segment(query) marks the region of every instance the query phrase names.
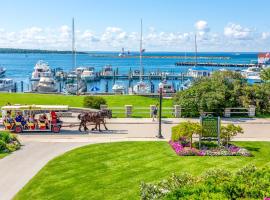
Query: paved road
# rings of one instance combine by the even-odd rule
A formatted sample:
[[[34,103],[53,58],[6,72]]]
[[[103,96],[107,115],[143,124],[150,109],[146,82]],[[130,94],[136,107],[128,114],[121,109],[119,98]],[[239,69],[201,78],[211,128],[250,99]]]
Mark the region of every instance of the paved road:
[[[78,132],[76,127],[70,128],[66,127],[61,134],[22,134],[19,137],[23,145],[22,149],[0,160],[0,200],[9,200],[51,159],[72,149],[88,144],[105,142],[128,141],[157,140],[155,136],[158,130],[158,124],[150,119],[112,119],[108,121],[109,131],[105,131],[101,133],[97,132],[98,131],[83,133]],[[222,123],[233,123],[241,125],[245,132],[244,134],[235,138],[235,140],[264,141],[270,141],[270,119],[225,119]],[[186,119],[167,119],[163,121],[162,132],[165,138],[164,140],[169,140],[170,137],[171,127]],[[76,123],[76,118],[73,118],[65,121],[68,123]],[[190,121],[198,121],[194,119]]]

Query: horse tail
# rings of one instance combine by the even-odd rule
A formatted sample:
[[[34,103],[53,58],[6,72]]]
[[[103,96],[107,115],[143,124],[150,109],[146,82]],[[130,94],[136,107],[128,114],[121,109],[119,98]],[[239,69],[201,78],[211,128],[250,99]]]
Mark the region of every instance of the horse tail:
[[[79,120],[81,120],[81,114],[79,114],[78,117]]]

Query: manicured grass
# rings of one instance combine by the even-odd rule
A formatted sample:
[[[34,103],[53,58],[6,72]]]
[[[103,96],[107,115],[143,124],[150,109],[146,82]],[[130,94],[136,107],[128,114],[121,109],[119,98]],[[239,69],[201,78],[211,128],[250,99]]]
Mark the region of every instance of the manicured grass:
[[[0,93],[0,106],[6,105],[8,101],[12,104],[47,104],[51,105],[53,104],[64,105],[68,105],[72,107],[83,107],[83,96],[56,95],[50,94],[30,94],[10,93]],[[125,114],[124,107],[126,105],[133,105],[134,109],[134,117],[149,117],[149,107],[150,105],[154,105],[158,103],[158,98],[145,97],[141,96],[131,96],[114,95],[110,96],[101,96],[105,98],[109,107],[121,107],[121,110],[113,110],[114,117],[124,117],[124,112]],[[172,99],[163,99],[163,107],[172,107]],[[146,110],[136,110],[136,107],[146,107]],[[167,114],[163,113],[165,117],[172,117],[172,114],[168,113]],[[140,113],[142,112],[148,112],[148,113]],[[116,113],[121,112],[123,113]]]
[[[141,181],[152,182],[159,181],[173,173],[189,172],[193,174],[199,174],[208,169],[213,167],[226,168],[230,170],[235,170],[249,164],[254,164],[259,167],[270,165],[270,142],[237,142],[238,145],[246,147],[253,153],[254,157],[180,157],[175,154],[167,142],[123,142],[121,143],[111,143],[91,145],[76,149],[65,154],[49,162],[14,198],[18,200],[33,199],[89,199],[93,200],[98,199],[109,199],[113,200],[120,199],[139,199],[139,186]]]
[[[9,154],[7,153],[0,153],[0,159],[1,159]]]

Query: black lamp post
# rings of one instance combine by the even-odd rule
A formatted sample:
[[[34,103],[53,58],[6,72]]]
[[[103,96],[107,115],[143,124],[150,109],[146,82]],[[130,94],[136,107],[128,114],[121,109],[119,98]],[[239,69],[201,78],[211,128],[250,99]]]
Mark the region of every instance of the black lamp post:
[[[158,135],[156,137],[160,139],[163,139],[164,138],[162,134],[162,126],[161,122],[162,116],[162,99],[163,87],[163,83],[160,83],[159,86],[159,124]]]

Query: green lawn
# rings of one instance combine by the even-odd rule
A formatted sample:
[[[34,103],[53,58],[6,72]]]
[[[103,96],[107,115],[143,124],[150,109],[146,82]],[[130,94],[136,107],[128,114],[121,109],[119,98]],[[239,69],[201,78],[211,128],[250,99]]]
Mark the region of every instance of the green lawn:
[[[8,101],[12,104],[49,104],[68,105],[72,107],[83,107],[83,96],[58,95],[48,94],[36,94],[4,93],[0,93],[0,106],[6,105]],[[133,105],[135,109],[134,112],[134,117],[149,117],[149,107],[150,105],[154,105],[158,103],[158,98],[145,97],[141,96],[133,96],[125,95],[127,96],[117,95],[110,96],[101,96],[105,98],[109,107],[122,107],[122,110],[113,110],[114,117],[124,117],[124,110],[124,105]],[[172,107],[172,100],[164,99],[163,103],[164,107]],[[136,107],[147,107],[147,110],[136,110]],[[163,113],[165,117],[172,117],[172,115],[168,113],[167,114]],[[148,113],[139,113],[141,112],[148,112]],[[115,113],[117,112],[123,112],[123,113]]]
[[[14,199],[40,199],[66,200],[73,199],[92,199],[90,200],[109,199],[113,200],[120,199],[139,199],[139,186],[141,181],[151,182],[160,180],[174,173],[189,172],[193,174],[199,174],[207,169],[215,167],[224,168],[231,170],[235,170],[244,166],[252,163],[259,167],[270,165],[270,142],[237,142],[238,145],[243,146],[252,151],[254,157],[181,157],[177,156],[166,142],[123,142],[121,143],[112,143],[91,145],[76,149],[56,158],[48,163],[17,195]]]
[[[0,159],[6,156],[7,155],[9,154],[7,153],[0,153]]]

